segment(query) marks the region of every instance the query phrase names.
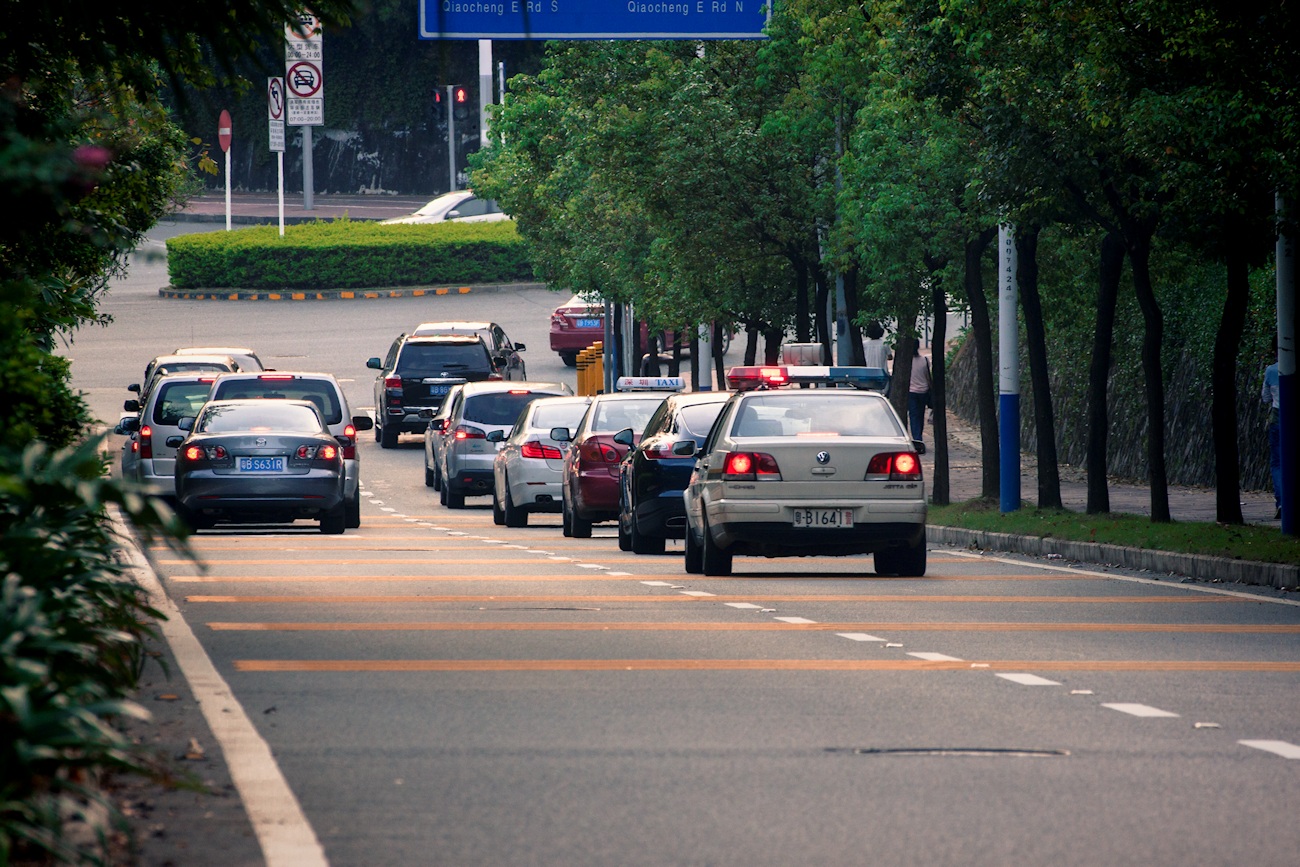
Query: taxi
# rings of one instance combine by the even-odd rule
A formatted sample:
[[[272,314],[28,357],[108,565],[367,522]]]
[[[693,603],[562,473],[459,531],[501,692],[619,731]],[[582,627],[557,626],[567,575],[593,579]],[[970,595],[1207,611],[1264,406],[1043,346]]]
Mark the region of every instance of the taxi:
[[[889,377],[878,368],[809,366],[735,367],[727,373],[729,386],[736,391],[723,407],[702,447],[686,440],[673,447],[677,454],[696,458],[684,496],[686,518],[685,569],[690,573],[720,576],[731,575],[735,555],[775,557],[873,554],[877,574],[923,576],[926,569],[925,525],[927,510],[921,463],[906,428],[882,392]]]

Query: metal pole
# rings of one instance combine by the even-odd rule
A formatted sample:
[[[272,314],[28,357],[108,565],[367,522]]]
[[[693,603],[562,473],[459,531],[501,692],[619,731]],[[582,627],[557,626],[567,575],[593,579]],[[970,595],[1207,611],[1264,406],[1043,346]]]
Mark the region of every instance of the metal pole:
[[[492,49],[492,41],[488,39],[482,39],[478,41],[479,55],[479,83],[480,148],[486,147],[489,139],[489,117],[488,106],[493,102]]]
[[[1000,511],[1004,513],[1018,510],[1021,505],[1021,479],[1019,434],[1020,422],[1020,389],[1017,310],[1018,286],[1016,278],[1017,255],[1013,225],[1004,224],[999,227],[999,313],[1000,421]]]
[[[231,231],[232,227],[232,200],[231,167],[231,156],[230,147],[226,147],[224,156],[225,170],[225,201],[226,231]]]
[[[283,237],[285,233],[284,202],[284,155],[283,150],[277,152],[278,196],[278,214],[279,236]]]
[[[314,209],[314,176],[313,153],[313,141],[312,126],[307,125],[302,127],[303,141],[303,209],[309,211]]]
[[[712,368],[712,328],[710,324],[703,324],[698,327],[698,358],[692,358],[692,363],[698,375],[699,387],[700,391],[711,391],[714,387]]]
[[[1279,372],[1279,438],[1281,446],[1281,528],[1284,535],[1300,536],[1300,516],[1297,511],[1300,483],[1300,449],[1295,448],[1300,439],[1300,414],[1297,410],[1297,368],[1295,276],[1296,239],[1293,231],[1283,221],[1294,217],[1293,207],[1295,203],[1278,194],[1274,200],[1278,223],[1276,253],[1277,360]]]
[[[449,192],[457,190],[455,163],[454,120],[454,86],[448,85],[446,89],[447,93],[447,111],[448,131],[447,135],[449,176]]]

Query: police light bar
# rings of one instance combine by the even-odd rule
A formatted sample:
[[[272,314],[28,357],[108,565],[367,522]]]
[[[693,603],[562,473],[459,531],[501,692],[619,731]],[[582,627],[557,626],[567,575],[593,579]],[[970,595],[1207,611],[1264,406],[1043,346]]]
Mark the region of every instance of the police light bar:
[[[616,391],[635,391],[639,390],[662,391],[680,391],[685,388],[684,377],[621,377],[616,380]]]
[[[792,384],[833,385],[883,391],[889,383],[889,377],[883,368],[865,367],[807,366],[744,366],[733,368],[727,373],[728,386],[738,392],[762,388],[777,388]]]

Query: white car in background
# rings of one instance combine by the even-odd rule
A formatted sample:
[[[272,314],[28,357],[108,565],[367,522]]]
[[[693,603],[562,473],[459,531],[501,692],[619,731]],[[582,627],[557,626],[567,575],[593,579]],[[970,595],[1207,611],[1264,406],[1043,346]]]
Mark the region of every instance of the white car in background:
[[[562,506],[561,485],[564,456],[569,444],[551,439],[550,433],[553,428],[576,428],[591,401],[591,396],[541,397],[530,402],[516,421],[511,431],[489,436],[504,439],[495,457],[493,467],[493,516],[496,523],[511,527],[527,527],[529,513],[560,513]]]
[[[510,219],[508,215],[503,213],[495,200],[478,198],[471,190],[459,190],[440,195],[412,214],[382,221],[381,225],[392,225],[438,223],[451,221],[462,222],[492,222]]]

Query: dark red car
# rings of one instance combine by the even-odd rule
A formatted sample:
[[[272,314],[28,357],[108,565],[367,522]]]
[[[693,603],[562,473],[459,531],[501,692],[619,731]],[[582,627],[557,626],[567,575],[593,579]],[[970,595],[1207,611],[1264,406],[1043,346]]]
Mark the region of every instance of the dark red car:
[[[556,352],[567,366],[575,366],[578,353],[596,342],[604,341],[604,307],[599,301],[589,302],[576,294],[568,301],[556,308],[551,315],[549,340],[551,349]]]
[[[571,443],[562,469],[562,510],[564,535],[579,538],[590,538],[593,523],[617,520],[619,506],[620,465],[628,448],[615,442],[614,435],[625,429],[633,430],[633,443],[637,442],[651,416],[666,396],[663,392],[627,392],[596,395],[575,431],[559,428],[550,431],[552,440]]]

